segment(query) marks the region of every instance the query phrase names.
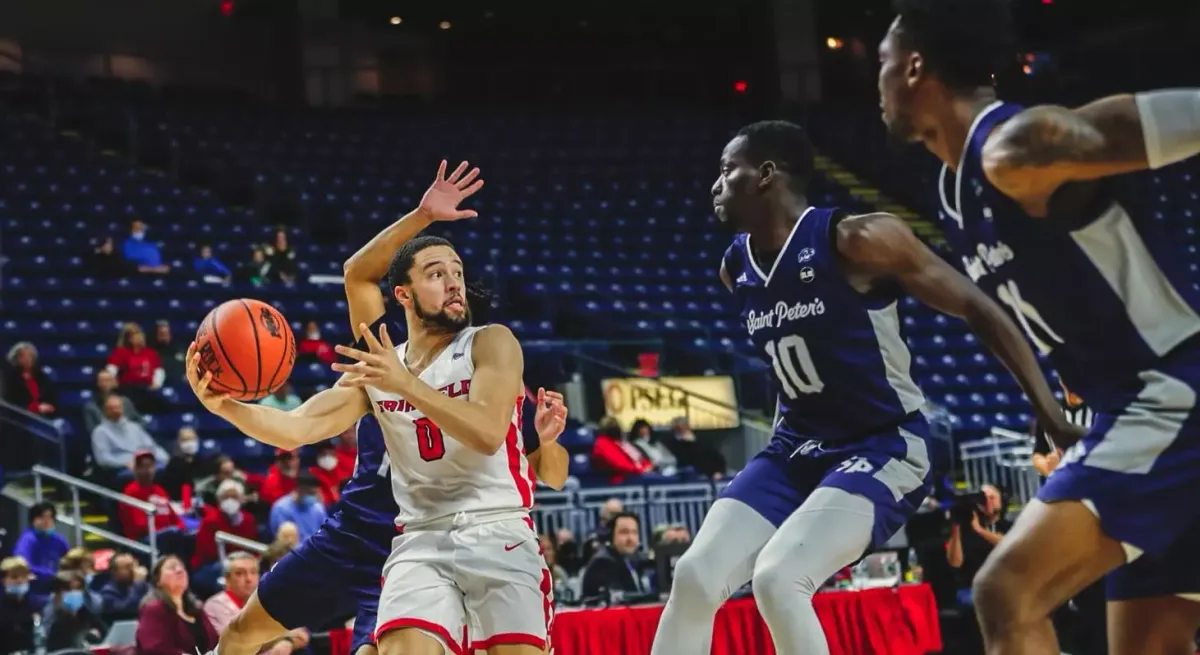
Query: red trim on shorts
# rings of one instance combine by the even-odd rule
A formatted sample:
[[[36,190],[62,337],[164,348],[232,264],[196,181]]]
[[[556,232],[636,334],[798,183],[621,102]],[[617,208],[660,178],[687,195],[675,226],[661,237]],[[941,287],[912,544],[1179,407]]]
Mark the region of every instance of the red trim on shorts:
[[[527,480],[523,478],[521,468],[522,453],[521,436],[519,426],[521,405],[517,404],[516,408],[518,419],[510,424],[506,437],[505,446],[510,472],[522,502],[521,508],[531,508],[533,499],[532,489]],[[519,403],[523,399],[517,399]]]
[[[476,641],[471,644],[472,650],[487,650],[493,647],[503,645],[527,645],[535,647],[541,650],[545,650],[546,646],[546,640],[534,635],[519,633],[500,633],[486,640]]]
[[[443,640],[453,655],[466,655],[464,645],[453,639],[445,627],[425,620],[413,618],[397,618],[389,621],[377,627],[374,633],[374,638],[376,642],[388,631],[407,628],[417,629],[431,634]]]
[[[548,568],[543,568],[540,589],[543,595],[543,607],[548,647],[551,640],[552,630],[552,626],[555,615],[555,606],[553,596],[553,584],[551,572]]]

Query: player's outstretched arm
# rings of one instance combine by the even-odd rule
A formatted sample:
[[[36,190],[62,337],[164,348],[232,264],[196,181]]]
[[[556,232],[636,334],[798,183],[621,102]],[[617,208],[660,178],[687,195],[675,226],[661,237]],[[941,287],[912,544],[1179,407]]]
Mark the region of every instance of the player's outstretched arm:
[[[279,448],[292,449],[336,436],[350,427],[370,409],[363,389],[334,387],[317,393],[294,410],[284,411],[262,405],[242,403],[210,390],[211,372],[207,372],[201,378],[199,355],[193,342],[188,353],[187,378],[196,396],[209,411],[227,420],[245,434],[263,443]]]
[[[516,402],[523,396],[523,356],[516,338],[508,328],[495,324],[479,331],[474,338],[472,353],[475,368],[467,400],[452,398],[432,387],[408,371],[400,361],[384,324],[376,337],[365,324],[358,328],[363,334],[370,352],[344,346],[334,348],[338,353],[356,360],[355,364],[334,363],[331,368],[347,375],[337,382],[340,387],[371,387],[401,396],[450,436],[472,449],[487,455],[496,453],[507,439]]]
[[[1037,416],[1057,444],[1071,445],[1082,433],[1067,421],[1045,378],[1025,337],[1003,309],[966,278],[926,247],[903,220],[888,213],[844,218],[837,226],[837,247],[851,275],[867,275],[877,279],[893,279],[919,301],[937,310],[964,320],[979,338],[1010,370],[1030,400]]]
[[[443,159],[434,182],[426,192],[417,208],[377,235],[347,260],[343,265],[345,291],[347,298],[351,325],[355,340],[361,338],[359,326],[363,324],[370,325],[384,315],[386,304],[380,289],[380,281],[386,277],[392,259],[398,249],[417,235],[435,221],[457,220],[477,216],[476,212],[469,210],[459,210],[458,205],[479,190],[484,184],[482,179],[477,179],[480,170],[476,168],[467,172],[468,162],[462,162],[450,175],[446,175],[447,162]]]
[[[1019,203],[1034,216],[1046,216],[1049,199],[1062,185],[1169,165],[1200,154],[1200,89],[1177,89],[1107,97],[1075,109],[1048,105],[1031,107],[1011,118],[992,133],[983,147],[983,167],[991,183]]]

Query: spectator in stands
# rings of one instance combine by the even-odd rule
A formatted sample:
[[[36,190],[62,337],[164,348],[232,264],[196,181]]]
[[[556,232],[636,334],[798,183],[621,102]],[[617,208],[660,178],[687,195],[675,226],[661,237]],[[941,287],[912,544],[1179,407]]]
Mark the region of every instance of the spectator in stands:
[[[215,459],[213,465],[214,474],[197,483],[197,492],[207,505],[214,507],[218,506],[217,493],[220,485],[227,480],[237,481],[245,489],[249,489],[247,475],[238,470],[232,459],[226,455],[218,455]]]
[[[115,347],[108,360],[106,368],[118,379],[120,393],[128,396],[133,403],[141,412],[153,414],[170,411],[170,404],[159,392],[166,378],[166,374],[158,353],[147,345],[145,334],[138,324],[130,322],[124,325]]]
[[[672,422],[673,432],[673,439],[666,445],[675,453],[679,467],[689,467],[714,480],[719,480],[724,477],[726,470],[726,461],[722,454],[715,448],[708,444],[698,441],[686,417],[678,417]]]
[[[989,554],[1011,528],[1011,522],[1006,519],[1001,491],[995,485],[985,484],[980,487],[986,502],[974,510],[970,524],[964,525],[958,522],[952,523],[950,539],[946,548],[949,565],[958,570],[958,600],[961,605],[972,606],[971,589],[973,579]]]
[[[59,572],[76,572],[84,577],[84,588],[87,606],[95,615],[99,616],[102,605],[102,598],[99,593],[92,589],[92,584],[95,578],[95,571],[96,565],[93,553],[81,547],[76,547],[69,550],[61,559],[58,566]]]
[[[337,357],[332,345],[322,339],[318,323],[310,320],[306,323],[303,335],[297,346],[297,352],[302,357],[310,358],[322,364],[332,364]]]
[[[576,540],[575,533],[568,528],[560,528],[555,534],[555,540],[557,544],[556,562],[571,576],[578,574],[587,560],[582,558],[580,545]]]
[[[197,256],[193,259],[193,267],[196,273],[203,278],[219,278],[222,282],[227,283],[232,279],[232,272],[227,266],[214,256],[212,248],[210,244],[201,244],[198,250]]]
[[[33,504],[27,514],[29,526],[19,536],[13,548],[12,555],[22,558],[33,576],[31,598],[35,610],[40,609],[52,591],[54,574],[59,570],[59,562],[71,548],[64,537],[56,532],[56,508],[49,501]]]
[[[651,537],[650,544],[651,550],[660,544],[681,543],[689,543],[691,539],[690,531],[686,525],[680,524],[663,524],[656,527]]]
[[[225,589],[215,594],[205,602],[204,608],[215,631],[219,634],[223,632],[257,588],[260,575],[260,563],[252,554],[244,552],[236,552],[229,555],[223,564],[225,575]],[[259,652],[264,655],[289,655],[295,650],[302,649],[309,643],[310,635],[306,629],[299,628],[289,632],[278,640],[264,646]]]
[[[664,444],[662,438],[654,430],[648,421],[638,418],[633,424],[630,431],[630,441],[650,459],[656,472],[669,476],[675,475],[678,469],[676,458],[672,451]]]
[[[290,521],[287,521],[278,526],[275,532],[275,538],[273,543],[279,544],[290,549],[294,548],[299,545],[301,538],[299,529],[295,523]]]
[[[212,461],[199,455],[200,443],[195,430],[188,426],[182,426],[177,433],[176,454],[170,457],[159,478],[159,482],[172,498],[183,499],[183,486],[188,486],[195,494],[197,483],[202,479],[212,474]]]
[[[220,568],[216,538],[216,532],[225,532],[254,542],[260,539],[258,524],[250,513],[243,508],[245,494],[242,485],[234,480],[225,480],[217,490],[218,508],[207,508],[196,537],[196,544],[192,562],[192,569],[197,580],[202,577],[201,572],[205,567],[217,567],[209,572],[212,582],[219,578]],[[242,549],[230,545],[229,550],[237,551]]]
[[[340,435],[334,438],[339,474],[346,479],[352,476],[357,464],[358,451],[357,446],[357,431],[356,426],[351,426]]]
[[[83,407],[84,428],[89,436],[99,424],[105,420],[104,404],[108,396],[116,391],[118,385],[115,375],[106,369],[101,369],[96,376],[96,386],[91,398]],[[144,425],[146,420],[128,398],[121,396],[122,414],[125,418],[134,423]]]
[[[251,252],[251,259],[241,265],[235,273],[235,281],[259,286],[269,281],[271,272],[271,264],[267,259],[264,250],[256,245]]]
[[[188,590],[189,580],[187,571],[181,560],[174,556],[166,556],[157,562],[151,572],[152,589],[140,609],[135,640],[138,655],[177,655],[195,653],[205,653],[216,646],[218,637],[202,607],[193,594]]]
[[[335,446],[330,439],[316,444],[316,463],[307,470],[319,481],[321,488],[321,494],[327,507],[338,501],[342,484],[347,480],[349,476],[342,476],[339,467],[339,462]]]
[[[259,495],[262,502],[272,506],[281,498],[293,492],[296,487],[296,478],[300,471],[300,461],[297,453],[277,448],[275,464],[270,467],[260,490]]]
[[[173,341],[170,323],[165,320],[158,320],[155,325],[155,335],[150,347],[158,354],[165,376],[164,382],[169,381],[178,381],[186,378],[186,367],[185,360],[187,347]]]
[[[649,591],[643,583],[641,573],[642,561],[638,552],[640,544],[640,519],[635,513],[620,512],[611,518],[607,527],[610,536],[603,548],[592,557],[584,569],[582,581],[582,595],[584,599],[602,598],[607,601],[612,593],[617,596],[640,595]]]
[[[295,548],[294,544],[286,542],[274,541],[268,547],[261,556],[259,560],[259,566],[261,571],[270,571],[276,563]]]
[[[270,264],[271,274],[275,281],[291,284],[295,281],[297,273],[296,254],[290,247],[286,230],[281,227],[275,231],[273,242],[262,247],[267,260]]]
[[[298,395],[294,393],[293,387],[290,382],[286,382],[275,391],[275,392],[259,401],[259,404],[278,409],[281,411],[289,411],[300,406],[302,401]]]
[[[619,499],[614,497],[607,500],[602,506],[599,512],[599,523],[594,531],[586,537],[580,553],[583,563],[586,564],[598,550],[602,549],[609,539],[610,535],[609,531],[611,523],[613,517],[624,512],[623,502]]]
[[[139,219],[134,219],[130,225],[130,233],[124,242],[122,248],[122,254],[125,260],[136,266],[139,273],[150,274],[165,274],[170,272],[170,267],[164,263],[159,247],[145,238],[147,229],[145,223]]]
[[[155,527],[159,533],[169,530],[180,530],[184,527],[183,522],[170,503],[170,498],[165,489],[155,482],[157,463],[155,452],[148,450],[142,450],[134,454],[134,479],[125,486],[121,493],[156,506]],[[134,540],[146,540],[149,530],[149,516],[142,510],[123,504],[118,507],[118,517],[125,537]]]
[[[654,468],[649,458],[629,440],[614,417],[606,416],[599,422],[591,456],[593,468],[600,472],[609,474],[609,484],[620,484],[632,477],[636,477],[649,472]]]
[[[89,273],[99,278],[111,279],[123,277],[137,272],[137,266],[124,258],[116,252],[114,241],[111,235],[93,240],[91,249],[86,257],[85,265]]]
[[[300,541],[306,540],[314,534],[327,517],[324,505],[321,501],[321,487],[317,479],[310,473],[306,471],[299,474],[295,490],[291,493],[277,500],[272,506],[270,514],[270,527],[276,532],[283,523],[290,522],[295,524],[299,532]]]
[[[91,644],[99,643],[107,631],[108,627],[89,605],[86,593],[84,576],[77,571],[61,571],[53,578],[54,594],[44,610],[42,618],[42,629],[45,634],[47,652],[52,652],[67,649],[86,649]]]
[[[148,573],[145,567],[141,566],[131,553],[119,553],[112,558],[109,569],[111,579],[100,589],[101,601],[101,617],[110,622],[136,618],[140,604],[149,591],[149,585],[146,580]]]
[[[570,590],[568,573],[557,563],[558,544],[554,535],[542,532],[539,536],[539,543],[545,563],[546,569],[550,572],[555,600],[566,601],[573,600],[573,594]]]
[[[97,465],[117,479],[123,481],[131,477],[135,454],[142,451],[150,451],[158,460],[165,461],[168,457],[166,451],[159,446],[140,424],[132,422],[123,415],[124,407],[123,397],[111,393],[104,401],[105,418],[92,432],[91,437],[93,457]]]
[[[22,556],[11,556],[0,561],[0,571],[3,575],[4,587],[4,595],[0,605],[0,653],[34,652],[34,615],[37,610],[32,603],[30,593],[30,582],[31,574],[28,563]]]
[[[56,386],[38,363],[38,351],[31,342],[18,342],[8,352],[6,358],[8,365],[4,372],[4,401],[43,417],[54,417],[58,411],[58,398]]]

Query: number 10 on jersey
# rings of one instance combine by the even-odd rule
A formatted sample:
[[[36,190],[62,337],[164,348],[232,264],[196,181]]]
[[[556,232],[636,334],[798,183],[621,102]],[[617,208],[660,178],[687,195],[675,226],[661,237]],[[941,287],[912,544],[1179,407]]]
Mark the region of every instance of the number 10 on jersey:
[[[804,339],[796,335],[787,335],[775,341],[768,342],[765,347],[767,354],[784,393],[790,399],[796,399],[802,394],[812,394],[821,392],[825,385],[818,375],[810,352]]]

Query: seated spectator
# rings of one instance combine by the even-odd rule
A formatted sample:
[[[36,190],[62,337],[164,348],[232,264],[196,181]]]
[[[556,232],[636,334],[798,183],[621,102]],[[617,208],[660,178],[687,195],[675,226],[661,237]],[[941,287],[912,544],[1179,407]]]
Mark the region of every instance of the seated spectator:
[[[290,247],[286,230],[281,228],[276,230],[273,243],[263,245],[263,251],[271,268],[271,274],[275,281],[291,284],[295,281],[298,270],[295,252]]]
[[[223,565],[225,576],[225,589],[210,597],[204,604],[204,608],[214,629],[221,634],[256,590],[260,576],[259,561],[251,554],[244,552],[237,552],[228,556]],[[264,646],[259,652],[264,655],[289,655],[295,650],[302,649],[309,643],[310,637],[309,633],[304,627],[290,631],[283,637]]]
[[[90,274],[100,278],[110,279],[128,276],[137,272],[137,266],[118,254],[115,247],[114,240],[110,235],[92,241],[91,248],[85,258],[85,267]]]
[[[11,556],[0,561],[0,572],[3,576],[5,594],[0,602],[0,653],[34,652],[34,616],[37,610],[31,603],[30,592],[30,584],[31,573],[28,563],[21,556]]]
[[[296,488],[292,493],[279,499],[273,504],[270,514],[270,528],[276,532],[283,523],[291,522],[296,525],[301,543],[305,541],[317,531],[328,515],[321,500],[321,487],[317,479],[311,473],[304,471],[298,476]]]
[[[235,281],[259,286],[268,282],[271,277],[271,263],[267,260],[264,250],[256,245],[252,250],[250,260],[239,266],[234,276]]]
[[[83,408],[84,429],[89,436],[96,427],[105,419],[104,404],[108,396],[116,391],[117,387],[116,377],[106,369],[101,369],[96,376],[96,385],[91,397]],[[128,398],[121,396],[124,417],[133,422],[145,426],[146,420]]]
[[[54,593],[42,614],[42,629],[45,634],[46,651],[51,652],[68,649],[86,649],[91,645],[100,643],[108,629],[107,624],[99,618],[87,600],[84,576],[77,571],[60,571],[54,578]]]
[[[217,646],[218,636],[200,603],[188,589],[189,583],[188,573],[181,560],[173,556],[165,556],[154,565],[150,576],[153,587],[147,596],[140,610],[135,638],[137,655],[181,655],[207,652]]]
[[[726,470],[726,461],[720,451],[711,445],[698,441],[686,417],[679,417],[672,422],[673,432],[673,438],[665,444],[674,452],[679,466],[692,468],[701,474],[714,480],[719,480],[724,477]]]
[[[124,402],[121,396],[111,393],[104,401],[105,418],[91,433],[92,452],[96,465],[120,481],[130,479],[134,455],[141,451],[149,451],[162,461],[166,461],[168,454],[153,439],[140,424],[131,421],[124,416]]]
[[[574,601],[574,595],[569,586],[569,577],[565,570],[557,564],[557,552],[558,546],[554,535],[542,532],[539,536],[539,542],[546,567],[551,576],[554,598],[559,601]]]
[[[598,515],[598,524],[595,531],[586,536],[580,551],[582,562],[581,566],[585,565],[597,551],[601,550],[609,540],[610,536],[609,530],[613,517],[625,512],[623,502],[619,499],[614,497],[607,500],[602,506]]]
[[[169,322],[165,320],[158,320],[155,325],[155,335],[150,347],[158,354],[165,376],[164,382],[175,381],[183,381],[186,377],[186,366],[185,362],[187,346],[174,341]]]
[[[259,493],[260,500],[267,505],[273,505],[281,498],[293,492],[296,487],[296,478],[300,471],[300,461],[297,452],[277,449],[275,463],[269,469]]]
[[[35,611],[41,609],[52,590],[54,574],[58,571],[60,561],[71,548],[64,537],[56,532],[56,507],[47,501],[32,505],[27,514],[29,525],[19,536],[13,548],[13,555],[22,558],[33,577],[31,600]]]
[[[295,548],[296,544],[289,541],[282,541],[276,540],[269,545],[260,558],[259,565],[261,571],[270,571],[276,563]],[[284,525],[294,530],[295,526],[289,523]]]
[[[631,477],[635,477],[652,471],[653,465],[650,459],[632,443],[628,439],[615,418],[607,415],[599,422],[591,456],[592,465],[597,471],[609,474],[609,484],[621,484]]]
[[[338,466],[339,474],[347,479],[352,476],[357,464],[358,453],[357,442],[357,431],[356,426],[352,426],[333,439],[336,446],[336,455],[338,459]]]
[[[298,407],[302,404],[302,400],[294,391],[290,382],[285,382],[282,386],[273,393],[259,401],[259,404],[277,409],[281,411],[289,411]]]
[[[100,589],[101,601],[101,617],[110,622],[132,619],[137,617],[140,604],[149,591],[149,585],[146,581],[148,572],[145,567],[141,566],[131,553],[119,553],[112,558],[109,568],[110,580]]]
[[[290,551],[299,545],[301,540],[299,530],[296,524],[290,521],[286,521],[276,528],[273,544],[278,544]]]
[[[337,356],[332,345],[322,339],[320,330],[316,321],[307,321],[301,338],[297,344],[297,351],[300,357],[306,357],[327,365],[335,362]]]
[[[233,480],[239,483],[245,489],[249,489],[247,475],[238,469],[231,458],[226,455],[218,455],[213,461],[214,474],[201,480],[197,484],[196,493],[202,498],[204,503],[214,508],[218,506],[217,491],[221,484],[227,480]]]
[[[200,444],[198,437],[194,429],[185,425],[177,432],[176,454],[170,457],[159,478],[159,482],[172,498],[183,499],[182,493],[184,486],[189,486],[194,494],[198,481],[212,474],[212,462],[198,455]]]
[[[195,272],[200,276],[204,278],[217,278],[223,282],[228,283],[232,277],[232,272],[227,266],[214,256],[211,245],[207,244],[201,244],[198,250],[197,256],[193,259],[193,267]]]
[[[182,529],[184,525],[181,519],[171,505],[169,496],[164,488],[155,482],[157,461],[154,453],[147,450],[136,452],[134,459],[134,479],[125,486],[121,493],[156,506],[155,525],[156,530]],[[118,516],[124,536],[129,539],[140,541],[146,539],[149,531],[149,517],[145,512],[122,503],[118,508]]]
[[[260,537],[257,521],[243,508],[244,498],[244,490],[241,484],[234,480],[227,480],[220,485],[217,493],[218,501],[218,508],[207,508],[197,534],[195,551],[192,561],[192,568],[198,578],[203,567],[217,565],[217,571],[211,571],[213,581],[219,576],[218,549],[216,539],[216,532],[225,532],[252,541],[258,541]],[[237,551],[242,550],[235,546],[229,546],[228,550]]]
[[[8,351],[6,359],[9,365],[4,372],[3,388],[5,401],[16,406],[43,417],[54,417],[58,412],[58,398],[56,386],[38,363],[38,351],[31,342],[19,342]]]
[[[95,558],[92,552],[80,547],[75,547],[68,551],[59,562],[59,572],[76,572],[84,577],[84,588],[88,609],[92,611],[95,615],[99,616],[102,605],[102,597],[92,589],[92,584],[95,578]]]
[[[341,475],[336,449],[331,439],[316,444],[316,462],[314,466],[309,467],[308,471],[317,479],[321,487],[321,494],[327,507],[338,501],[340,497],[341,486],[350,477]]]
[[[582,595],[584,599],[602,598],[608,601],[612,593],[618,597],[644,594],[650,591],[643,582],[641,572],[642,560],[638,552],[640,544],[640,518],[635,514],[622,512],[613,517],[607,526],[610,537],[604,547],[595,554],[584,568],[582,580]]]
[[[118,379],[120,393],[128,396],[135,406],[144,413],[161,413],[170,410],[170,404],[159,392],[165,380],[166,375],[160,358],[157,352],[147,346],[145,334],[139,325],[131,322],[124,325],[116,346],[109,357],[106,368]]]
[[[574,532],[568,528],[559,528],[555,534],[555,540],[557,544],[556,559],[557,564],[567,572],[568,576],[575,576],[581,571],[587,560],[583,558],[581,545],[577,542]]]
[[[664,475],[671,476],[675,475],[679,469],[676,457],[664,443],[662,437],[655,432],[649,422],[644,419],[636,419],[630,430],[630,441],[650,459],[656,471]]]
[[[125,260],[134,265],[139,273],[150,274],[165,274],[170,272],[170,267],[164,263],[159,247],[146,239],[146,224],[139,219],[134,219],[130,225],[130,234],[122,244],[122,254]]]

